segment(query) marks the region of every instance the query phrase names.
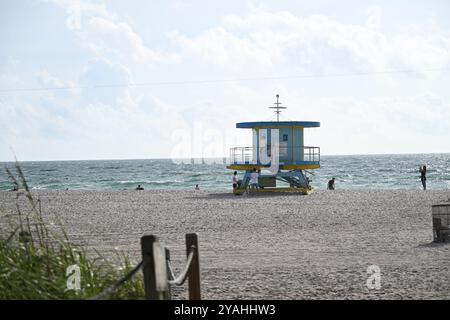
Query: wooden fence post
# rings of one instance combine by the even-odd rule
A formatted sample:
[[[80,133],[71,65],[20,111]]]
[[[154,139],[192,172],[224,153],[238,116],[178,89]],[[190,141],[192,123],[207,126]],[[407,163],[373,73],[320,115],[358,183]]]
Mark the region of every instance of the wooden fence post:
[[[201,300],[201,292],[200,273],[199,256],[198,237],[196,233],[190,233],[186,235],[186,251],[188,256],[192,247],[195,247],[194,252],[195,251],[193,259],[190,267],[188,273],[189,295],[190,300]]]
[[[165,255],[166,254],[165,250],[158,241],[156,237],[152,235],[148,236],[144,236],[141,238],[142,258],[145,263],[143,268],[145,292],[145,298],[148,300],[161,300],[166,298],[169,285],[168,286],[167,267],[167,263]]]
[[[154,262],[153,247],[153,243],[157,240],[156,236],[150,235],[141,237],[141,242],[142,258],[144,262],[143,271],[144,278],[145,296],[145,300],[154,300],[158,299],[158,295],[156,289],[156,278]]]

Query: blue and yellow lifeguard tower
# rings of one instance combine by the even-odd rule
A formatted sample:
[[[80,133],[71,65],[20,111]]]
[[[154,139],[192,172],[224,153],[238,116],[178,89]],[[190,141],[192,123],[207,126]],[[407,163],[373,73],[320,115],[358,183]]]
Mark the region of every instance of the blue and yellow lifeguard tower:
[[[300,121],[279,121],[279,115],[284,108],[279,101],[279,95],[276,95],[277,100],[272,108],[277,115],[277,121],[247,122],[237,123],[236,128],[252,129],[252,147],[235,147],[230,149],[230,162],[227,168],[238,171],[246,171],[237,189],[233,189],[235,194],[241,194],[248,190],[251,174],[255,170],[259,172],[258,187],[251,192],[298,192],[306,195],[312,190],[309,179],[306,175],[304,170],[320,169],[320,147],[304,146],[304,129],[320,127],[320,122]]]

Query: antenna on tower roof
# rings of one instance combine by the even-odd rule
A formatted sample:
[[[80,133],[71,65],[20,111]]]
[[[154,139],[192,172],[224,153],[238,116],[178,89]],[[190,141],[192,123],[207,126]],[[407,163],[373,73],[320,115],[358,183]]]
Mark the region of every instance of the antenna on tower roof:
[[[279,94],[277,94],[276,97],[277,101],[273,104],[276,106],[272,107],[268,107],[271,109],[277,109],[274,111],[277,115],[277,120],[279,123],[279,114],[282,112],[281,109],[287,109],[286,107],[282,107],[279,105],[283,104],[279,102]]]

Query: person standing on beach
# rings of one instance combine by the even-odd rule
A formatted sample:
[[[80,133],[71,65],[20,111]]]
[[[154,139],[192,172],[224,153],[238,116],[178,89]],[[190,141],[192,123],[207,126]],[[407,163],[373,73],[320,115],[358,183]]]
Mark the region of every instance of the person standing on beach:
[[[250,185],[251,189],[257,189],[259,187],[258,183],[259,175],[255,168],[254,167],[252,174],[251,172],[250,181]]]
[[[237,189],[238,187],[238,180],[237,171],[234,171],[232,181],[233,185],[233,189]]]
[[[426,171],[427,169],[425,165],[422,167],[420,167],[419,171],[421,175],[421,180],[423,188],[423,190],[426,190]]]
[[[330,180],[329,180],[327,188],[329,190],[335,190],[335,179],[334,177]]]

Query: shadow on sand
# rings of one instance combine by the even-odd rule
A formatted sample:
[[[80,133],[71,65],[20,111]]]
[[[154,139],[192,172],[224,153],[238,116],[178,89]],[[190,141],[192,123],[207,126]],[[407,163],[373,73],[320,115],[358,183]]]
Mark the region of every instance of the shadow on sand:
[[[184,198],[189,199],[231,199],[235,200],[240,199],[263,198],[267,198],[283,196],[294,196],[298,197],[303,195],[296,193],[288,192],[266,193],[252,193],[240,195],[234,195],[231,191],[229,192],[218,193],[200,194],[196,196],[189,196]]]
[[[419,248],[438,248],[443,247],[450,246],[450,242],[432,242],[428,243],[420,244],[416,247]]]

